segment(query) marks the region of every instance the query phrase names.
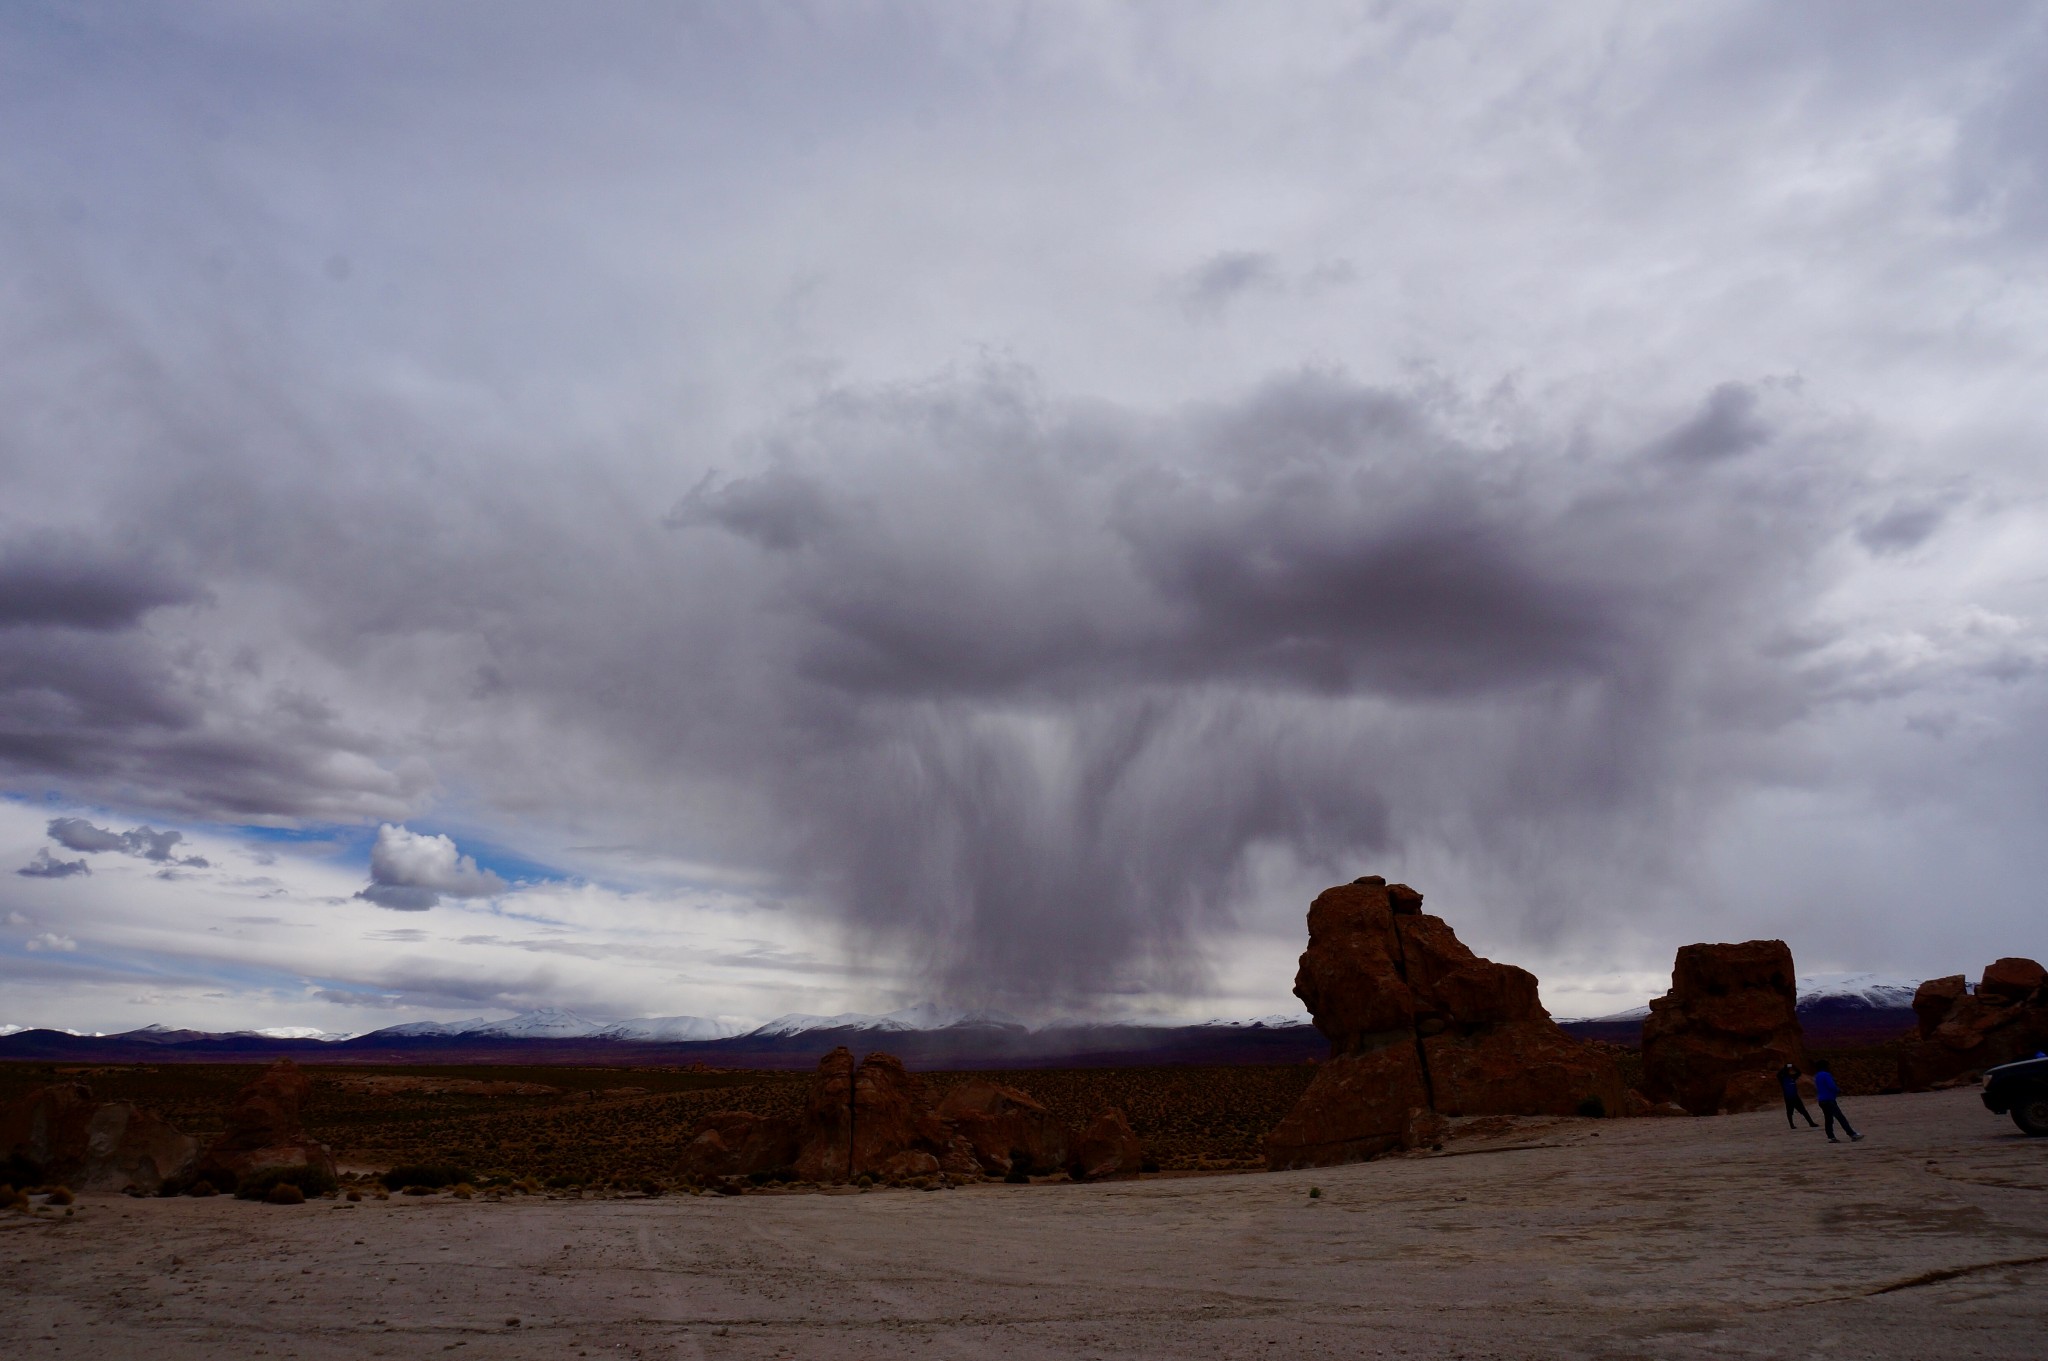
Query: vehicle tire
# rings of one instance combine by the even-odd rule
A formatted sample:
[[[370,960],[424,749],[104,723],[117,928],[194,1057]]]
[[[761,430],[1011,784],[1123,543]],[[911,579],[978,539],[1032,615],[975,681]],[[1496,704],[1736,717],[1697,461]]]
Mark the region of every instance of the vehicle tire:
[[[2024,1094],[2014,1105],[2011,1112],[2014,1122],[2021,1131],[2032,1136],[2048,1136],[2048,1091],[2038,1090]]]

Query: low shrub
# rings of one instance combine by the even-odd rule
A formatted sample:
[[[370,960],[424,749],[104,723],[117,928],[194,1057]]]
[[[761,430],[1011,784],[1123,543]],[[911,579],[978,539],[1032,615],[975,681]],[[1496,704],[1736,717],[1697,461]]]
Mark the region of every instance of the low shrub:
[[[381,1179],[388,1188],[399,1189],[417,1186],[437,1189],[465,1183],[474,1183],[470,1173],[458,1165],[441,1163],[437,1164],[410,1164],[398,1166],[383,1174]]]
[[[64,1206],[73,1204],[75,1199],[68,1187],[60,1185],[51,1190],[47,1197],[46,1203],[55,1206]]]
[[[466,1182],[455,1185],[451,1193],[455,1198],[464,1199],[472,1199],[476,1194],[476,1187]]]
[[[186,1192],[187,1195],[194,1197],[212,1197],[219,1193],[210,1181],[202,1179],[192,1184]]]
[[[273,1184],[262,1198],[264,1203],[274,1205],[303,1205],[306,1201],[306,1196],[298,1186],[288,1181],[280,1180]]]
[[[1595,1118],[1606,1118],[1607,1111],[1603,1100],[1598,1094],[1586,1096],[1576,1107],[1576,1112],[1580,1117]]]
[[[1003,1180],[1008,1184],[1028,1184],[1031,1176],[1024,1166],[1013,1163],[1012,1167]]]
[[[272,1203],[302,1203],[308,1197],[327,1195],[335,1191],[337,1186],[335,1178],[321,1169],[305,1166],[264,1169],[238,1181],[233,1192],[239,1200],[266,1200],[274,1188],[284,1184],[292,1187],[299,1193],[300,1201]]]

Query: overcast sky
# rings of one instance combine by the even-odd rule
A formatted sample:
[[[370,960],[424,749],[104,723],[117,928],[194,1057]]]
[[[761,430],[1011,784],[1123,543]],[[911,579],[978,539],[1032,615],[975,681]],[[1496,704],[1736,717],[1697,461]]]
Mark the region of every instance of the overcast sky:
[[[492,4],[11,4],[0,20],[0,1024],[340,1029],[558,1005],[601,1016],[884,1010],[917,999],[1045,1014],[1246,1015],[1285,1011],[1309,898],[1364,872],[1411,881],[1477,950],[1533,969],[1560,1014],[1611,1012],[1659,992],[1679,944],[1781,936],[1805,970],[1932,976],[2048,951],[2048,267],[2048,7],[1902,4]]]

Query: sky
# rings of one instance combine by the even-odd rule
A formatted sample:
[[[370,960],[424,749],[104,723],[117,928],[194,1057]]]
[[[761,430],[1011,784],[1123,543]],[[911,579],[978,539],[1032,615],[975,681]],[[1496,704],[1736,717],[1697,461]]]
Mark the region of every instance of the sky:
[[[839,4],[12,4],[0,17],[0,1022],[345,1030],[558,1005],[596,1018],[880,1011],[920,1000],[1044,1017],[1285,1013],[1308,900],[1367,872],[1413,883],[1477,951],[1532,969],[1559,1015],[1620,1011],[1660,991],[1680,944],[1782,937],[1803,970],[1933,976],[2048,952],[2048,628],[2048,118],[2048,8],[2023,4]]]

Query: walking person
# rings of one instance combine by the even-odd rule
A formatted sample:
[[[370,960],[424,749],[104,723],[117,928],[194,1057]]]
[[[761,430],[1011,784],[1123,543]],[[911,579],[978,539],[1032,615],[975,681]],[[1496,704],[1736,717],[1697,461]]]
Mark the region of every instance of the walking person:
[[[1838,1122],[1853,1142],[1860,1141],[1863,1136],[1856,1132],[1843,1114],[1838,1104],[1839,1092],[1828,1062],[1824,1060],[1815,1063],[1815,1081],[1818,1103],[1823,1113],[1827,1137],[1830,1142],[1839,1142],[1835,1134],[1835,1127]]]
[[[1796,1129],[1795,1114],[1805,1119],[1809,1127],[1818,1127],[1800,1097],[1798,1089],[1799,1071],[1794,1065],[1787,1063],[1776,1073],[1785,1099],[1788,1129]]]

